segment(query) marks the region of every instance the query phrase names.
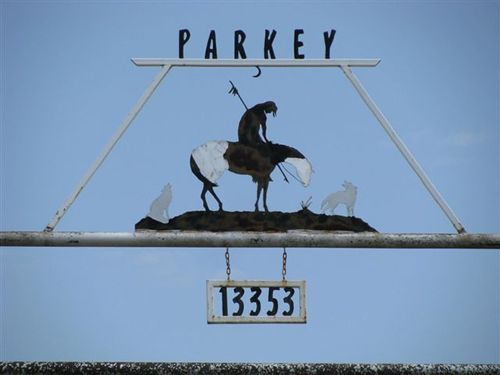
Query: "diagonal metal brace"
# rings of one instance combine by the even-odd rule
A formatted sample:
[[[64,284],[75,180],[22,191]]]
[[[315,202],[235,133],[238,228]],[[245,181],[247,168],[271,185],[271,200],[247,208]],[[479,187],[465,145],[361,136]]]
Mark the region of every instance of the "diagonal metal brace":
[[[164,65],[160,71],[129,113],[115,133],[113,137],[109,142],[95,161],[87,171],[78,184],[73,192],[70,196],[57,211],[56,213],[45,229],[46,232],[51,232],[56,226],[82,191],[109,154],[113,148],[125,132],[161,82],[170,69],[171,65]]]
[[[341,68],[356,90],[370,110],[382,126],[385,131],[422,182],[425,187],[456,229],[458,233],[465,233],[465,229],[459,221],[457,217],[454,213],[413,156],[409,150],[393,129],[389,122],[371,98],[356,76],[352,72],[351,68],[347,65],[341,65]]]

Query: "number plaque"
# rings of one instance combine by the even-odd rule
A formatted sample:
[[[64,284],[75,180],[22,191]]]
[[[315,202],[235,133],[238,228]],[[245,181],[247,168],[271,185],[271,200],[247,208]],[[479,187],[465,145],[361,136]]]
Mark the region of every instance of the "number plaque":
[[[209,280],[207,284],[207,323],[306,323],[306,308],[305,281],[261,281]]]

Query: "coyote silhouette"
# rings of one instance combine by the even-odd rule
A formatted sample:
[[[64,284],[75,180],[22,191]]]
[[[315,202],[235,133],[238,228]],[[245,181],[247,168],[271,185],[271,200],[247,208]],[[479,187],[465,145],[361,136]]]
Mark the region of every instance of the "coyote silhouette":
[[[321,204],[321,210],[325,213],[329,210],[333,214],[336,207],[340,204],[344,204],[346,207],[348,216],[354,216],[354,206],[356,201],[357,195],[357,187],[348,181],[344,181],[343,186],[345,190],[332,193],[325,198]]]
[[[150,206],[150,210],[147,216],[151,217],[151,218],[164,224],[169,223],[168,208],[172,199],[172,190],[169,182],[162,190],[161,194],[152,202]]]

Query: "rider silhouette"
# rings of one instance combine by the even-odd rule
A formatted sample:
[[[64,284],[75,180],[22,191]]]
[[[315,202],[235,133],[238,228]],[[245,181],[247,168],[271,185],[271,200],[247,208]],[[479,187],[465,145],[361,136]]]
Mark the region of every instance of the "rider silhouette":
[[[251,146],[257,147],[270,142],[267,138],[266,133],[267,130],[266,123],[267,118],[265,113],[272,113],[274,117],[276,116],[277,108],[276,104],[272,101],[268,101],[256,105],[245,112],[240,120],[238,130],[238,139],[240,143]],[[262,127],[262,133],[264,140],[261,137],[259,133],[260,127]]]

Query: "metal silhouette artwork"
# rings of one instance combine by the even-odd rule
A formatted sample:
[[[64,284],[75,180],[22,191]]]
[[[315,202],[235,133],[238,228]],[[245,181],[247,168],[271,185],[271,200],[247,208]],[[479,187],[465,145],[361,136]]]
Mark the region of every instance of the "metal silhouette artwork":
[[[348,216],[354,216],[354,207],[356,202],[357,194],[357,187],[348,181],[344,181],[343,185],[344,189],[343,191],[339,191],[332,193],[325,198],[321,204],[321,209],[325,214],[328,210],[333,214],[336,207],[340,204],[344,204],[346,207]]]
[[[267,118],[266,113],[272,113],[275,118],[278,109],[276,105],[273,101],[268,101],[256,105],[251,108],[246,110],[239,123],[238,130],[238,141],[246,145],[253,146],[259,146],[265,143],[271,142],[267,138]],[[258,132],[262,129],[263,140]]]
[[[284,145],[269,143],[254,147],[240,142],[218,141],[210,141],[195,148],[191,154],[190,163],[192,173],[204,184],[201,196],[205,210],[210,211],[206,199],[206,193],[210,192],[219,205],[219,210],[223,211],[223,205],[213,188],[217,186],[216,182],[223,174],[227,170],[237,174],[248,175],[257,183],[257,199],[255,203],[255,211],[259,211],[259,201],[262,192],[264,211],[269,212],[267,204],[267,192],[271,174],[278,163],[285,162],[294,166],[299,180],[305,187],[309,185],[312,172],[312,165],[301,152],[292,147]]]
[[[410,166],[420,179],[427,190],[456,229],[458,233],[466,233],[465,229],[455,214],[425,173],[409,150],[394,130],[389,122],[377,106],[351,69],[357,67],[376,67],[381,59],[330,59],[330,49],[335,33],[335,29],[324,33],[325,48],[325,59],[315,59],[305,60],[299,50],[302,45],[300,37],[304,30],[295,29],[294,55],[296,60],[284,59],[286,60],[275,59],[272,43],[276,34],[274,29],[270,34],[267,29],[264,47],[264,59],[247,59],[243,49],[244,33],[239,30],[235,32],[235,60],[216,59],[215,32],[210,34],[206,52],[209,58],[204,60],[196,59],[183,59],[184,46],[190,36],[189,30],[185,29],[179,31],[179,59],[159,58],[132,58],[134,65],[142,67],[160,67],[160,70],[117,129],[112,138],[82,177],[70,195],[57,210],[45,228],[44,232],[52,232],[73,204],[127,130],[168,73],[175,67],[191,68],[208,67],[215,68],[256,67],[258,71],[256,76],[260,76],[260,67],[289,67],[314,68],[335,67],[341,69],[347,78]],[[247,110],[248,109],[233,84],[230,93],[237,94]],[[153,226],[162,225],[151,217],[146,217],[146,222],[154,221]],[[264,114],[274,112],[271,107],[270,112],[264,110]],[[348,217],[350,224],[354,219]],[[353,214],[353,207],[348,208]],[[326,218],[322,214],[321,221]],[[147,229],[144,225],[141,229]],[[277,164],[278,170],[281,165]]]
[[[255,211],[259,212],[259,202],[261,194],[263,195],[263,208],[268,213],[267,198],[268,185],[271,180],[270,176],[275,167],[279,168],[286,182],[289,181],[278,163],[286,162],[294,166],[298,175],[297,180],[307,187],[312,173],[312,166],[302,153],[291,147],[270,142],[267,137],[267,114],[271,113],[275,117],[278,109],[276,104],[272,101],[267,101],[248,108],[233,82],[229,81],[231,86],[229,93],[238,97],[246,110],[242,116],[238,125],[238,142],[222,141],[211,141],[199,146],[193,150],[190,160],[191,170],[203,184],[201,197],[205,211],[210,211],[206,198],[206,192],[210,193],[218,203],[219,211],[223,211],[223,205],[213,188],[217,186],[216,182],[227,169],[237,174],[250,175],[257,184],[257,199],[255,203]],[[262,129],[262,138],[259,134]]]
[[[302,201],[301,200],[300,205],[302,209],[303,210],[308,210],[310,205],[312,204],[312,196],[310,196],[306,201]]]
[[[256,66],[257,71],[258,70],[256,74],[251,77],[257,78],[260,77],[260,76],[262,72],[260,67],[258,66]]]
[[[278,110],[277,106],[273,101],[269,101],[255,105],[255,106],[249,109],[233,82],[229,81],[231,85],[229,92],[231,94],[238,97],[246,110],[239,122],[238,131],[238,141],[249,145],[258,146],[264,142],[259,135],[259,131],[262,125],[263,136],[266,142],[270,142],[267,138],[266,134],[267,130],[267,118],[266,113],[272,113],[275,118]],[[284,182],[289,182],[279,163],[277,166],[284,178]],[[258,66],[259,73],[256,77],[260,76],[260,69]]]
[[[171,202],[172,198],[172,189],[170,183],[165,185],[160,195],[152,202],[150,206],[150,210],[147,216],[161,223],[165,224],[169,222],[168,208]]]

